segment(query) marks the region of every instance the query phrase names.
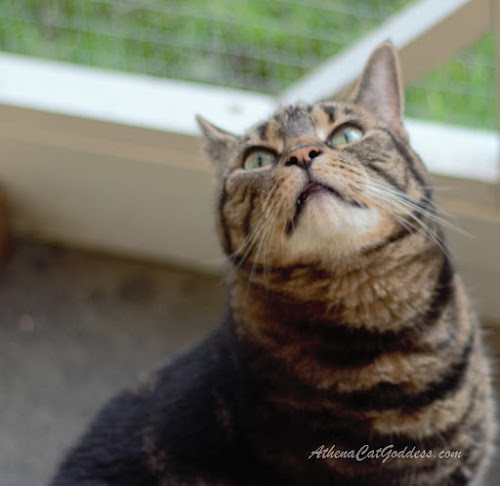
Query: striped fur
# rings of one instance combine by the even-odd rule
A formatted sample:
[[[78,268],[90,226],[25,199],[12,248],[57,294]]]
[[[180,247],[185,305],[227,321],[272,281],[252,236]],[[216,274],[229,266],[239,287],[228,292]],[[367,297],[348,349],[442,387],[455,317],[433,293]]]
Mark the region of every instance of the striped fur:
[[[109,402],[65,461],[51,486],[195,486],[335,485],[340,486],[479,486],[491,454],[494,425],[490,375],[477,322],[444,241],[440,215],[434,204],[431,186],[425,166],[409,145],[402,121],[402,97],[398,63],[392,45],[382,44],[372,55],[350,99],[286,107],[239,138],[200,119],[208,154],[216,165],[219,180],[217,222],[221,243],[230,263],[228,311],[222,326],[202,343]],[[426,458],[396,457],[385,462],[373,456],[359,462],[351,457],[316,457],[324,444],[327,451],[394,450],[428,452]],[[268,164],[261,167],[250,157],[257,149]],[[460,457],[440,458],[440,452],[458,452]],[[343,127],[354,127],[349,136],[338,131]]]
[[[230,277],[231,299],[241,354],[245,356],[249,376],[259,391],[250,410],[252,423],[261,423],[252,440],[270,460],[307,477],[304,450],[324,443],[355,450],[366,443],[376,448],[389,444],[430,449],[460,449],[466,457],[459,461],[400,460],[385,465],[336,460],[324,461],[333,484],[382,484],[476,484],[490,455],[493,425],[488,363],[484,358],[478,326],[444,241],[439,214],[433,203],[431,184],[423,163],[410,147],[401,121],[402,99],[397,62],[392,47],[385,43],[373,54],[351,100],[287,107],[240,138],[233,138],[223,148],[218,226],[225,251],[234,264]],[[277,161],[271,166],[247,172],[241,168],[241,156],[253,146],[271,148]],[[310,180],[335,188],[335,194],[323,193],[307,201],[309,212],[290,229],[301,192]],[[307,170],[284,163],[289,152],[307,143],[322,150]],[[347,122],[363,129],[363,139],[340,147],[328,144],[328,135]],[[217,129],[202,122],[209,147]]]

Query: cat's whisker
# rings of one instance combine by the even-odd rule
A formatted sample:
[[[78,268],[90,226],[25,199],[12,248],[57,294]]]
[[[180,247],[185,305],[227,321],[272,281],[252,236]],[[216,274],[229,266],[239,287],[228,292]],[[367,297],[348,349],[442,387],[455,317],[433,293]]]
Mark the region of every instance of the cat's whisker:
[[[261,220],[253,231],[250,233],[242,246],[241,250],[237,251],[238,256],[245,246],[247,247],[245,253],[241,259],[241,262],[244,262],[251,252],[255,245],[259,239],[263,231],[265,230],[266,224],[264,220]]]
[[[286,223],[287,219],[283,214],[283,210],[288,202],[284,199],[282,199],[281,203],[277,209],[276,213],[276,217],[274,221],[282,221],[282,228],[280,236],[280,240],[282,241],[284,239],[287,225]],[[268,268],[267,277],[270,275],[272,266],[270,265],[266,268]],[[270,239],[268,239],[268,240],[268,245],[272,244]],[[269,255],[269,251],[265,254]]]
[[[396,198],[397,202],[414,210],[414,211],[446,228],[456,232],[465,236],[472,237],[470,233],[458,227],[447,220],[439,216],[434,212],[428,210],[405,199],[400,199]]]
[[[263,272],[263,278],[268,281],[271,274],[272,265],[268,262],[270,255],[269,248],[272,247],[272,239],[271,237],[272,233],[273,227],[272,223],[269,227],[269,231],[264,235],[263,240],[263,260],[262,264]]]
[[[401,212],[405,215],[410,217],[421,227],[426,231],[430,229],[423,221],[412,213],[400,200],[396,199],[390,197],[390,195],[384,192],[370,190],[372,191],[368,191],[373,197],[371,198],[372,202],[375,202],[375,198],[379,201],[383,201],[387,204],[383,207],[395,218],[400,216],[394,213],[395,209]],[[405,220],[407,224],[411,224],[406,220]]]
[[[421,227],[433,242],[439,247],[442,252],[447,258],[451,258],[450,254],[441,238],[430,227],[410,210],[405,206],[400,201],[392,199],[382,192],[372,191],[371,194],[377,197],[385,202],[389,204],[392,209],[395,209],[403,213],[407,216],[414,220],[417,225]],[[394,218],[395,216],[394,212],[389,210],[389,211]],[[406,222],[408,225],[409,223],[407,220]]]
[[[389,192],[403,196],[411,200],[413,200],[409,195],[405,193],[392,186],[389,186],[388,184],[374,180],[372,180],[366,181],[365,179],[365,183],[368,182],[368,184],[372,187],[377,187],[384,190],[384,191]],[[425,197],[421,199],[427,203],[433,206],[433,202],[429,199]],[[422,186],[421,188],[425,190],[427,186]],[[430,187],[427,189],[431,189]]]
[[[393,207],[386,205],[382,203],[378,200],[371,197],[367,198],[374,204],[378,206],[391,214],[394,219],[402,226],[406,229],[408,233],[412,233],[419,231],[419,227],[411,223],[393,212]]]
[[[472,235],[466,231],[449,222],[449,221],[439,216],[437,213],[444,215],[451,216],[443,211],[438,211],[432,202],[427,203],[423,203],[420,201],[415,201],[407,195],[403,193],[387,187],[382,184],[375,184],[371,182],[367,186],[368,191],[376,192],[383,195],[387,198],[390,198],[400,204],[410,208],[429,219],[434,221],[444,227],[459,233],[465,236],[471,237]]]
[[[264,278],[268,278],[270,274],[271,265],[266,265],[266,258],[269,258],[269,253],[268,249],[271,242],[271,237],[274,226],[274,221],[281,219],[278,216],[285,204],[285,201],[281,201],[283,202],[278,206],[273,207],[271,204],[267,207],[272,207],[273,209],[268,212],[265,219],[268,224],[266,230],[262,235],[261,240],[257,249],[254,262],[258,262],[261,252],[263,256],[263,260],[261,264],[262,268],[262,273]],[[253,275],[253,266],[252,268],[251,278]]]
[[[407,194],[385,184],[374,181],[369,181],[368,185],[372,188],[377,188],[381,190],[385,193],[389,193],[401,198],[418,206],[423,208],[427,208],[433,211],[438,211],[432,200],[425,197],[418,201],[412,198]]]
[[[255,244],[264,230],[267,222],[267,218],[262,218],[257,224],[245,238],[240,247],[231,254],[231,258],[239,257],[240,263],[239,261],[238,268],[244,262],[251,252]],[[240,255],[245,249],[246,247],[246,251],[242,257]]]
[[[391,206],[391,207],[400,211],[411,218],[431,236],[437,236],[434,231],[417,216],[411,211],[403,205],[401,201],[389,198],[390,197],[383,197],[382,199]],[[394,213],[391,214],[395,217]],[[417,213],[420,214],[422,213]]]
[[[262,234],[255,252],[254,258],[252,262],[250,273],[247,284],[247,296],[249,291],[251,283],[255,274],[259,259],[266,239],[271,229],[271,225],[268,224],[265,231]],[[262,274],[265,278],[265,264],[260,264],[262,268]]]
[[[231,255],[233,262],[235,257],[238,257],[238,262],[232,266],[231,271],[231,275],[234,275],[243,265],[247,260],[250,255],[254,250],[257,243],[261,238],[262,235],[266,228],[267,223],[267,219],[263,219],[258,222],[256,226],[247,236],[243,242],[240,246],[240,248]],[[245,254],[241,255],[241,253],[246,246]]]
[[[247,286],[247,294],[252,280],[261,255],[262,253],[264,256],[264,261],[260,264],[263,270],[262,274],[266,278],[266,266],[269,270],[268,275],[270,274],[271,265],[266,265],[265,257],[269,256],[269,252],[263,250],[266,250],[266,242],[270,242],[270,237],[272,233],[273,227],[279,213],[284,206],[285,202],[278,206],[271,204],[272,194],[269,194],[266,206],[268,209],[263,218],[259,221],[258,230],[253,232],[252,245],[245,257],[245,260],[254,248],[255,252],[250,271],[250,274]],[[241,266],[244,260],[243,260],[237,268]]]
[[[436,221],[445,226],[450,227],[448,228],[460,233],[467,234],[466,232],[455,226],[444,218],[440,218],[440,215],[450,218],[454,216],[452,213],[437,208],[432,200],[425,198],[419,201],[415,200],[403,192],[376,181],[369,181],[368,185],[372,188],[377,188],[381,190],[385,193],[389,193],[409,204],[414,205],[414,209],[419,210],[430,211],[431,214],[426,214],[431,218],[436,218]]]

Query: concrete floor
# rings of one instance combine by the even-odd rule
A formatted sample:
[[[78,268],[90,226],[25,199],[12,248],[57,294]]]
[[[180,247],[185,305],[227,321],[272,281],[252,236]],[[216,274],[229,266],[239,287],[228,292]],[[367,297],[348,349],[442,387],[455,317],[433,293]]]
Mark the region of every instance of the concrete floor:
[[[0,486],[42,486],[47,483],[64,451],[73,443],[89,420],[105,401],[121,387],[199,338],[217,324],[225,299],[225,288],[220,278],[210,278],[170,268],[37,244],[24,242],[18,244],[13,255],[0,272]],[[500,349],[500,332],[493,331],[489,338],[495,349]],[[492,472],[491,478],[499,477],[498,465]],[[487,484],[498,484],[496,478]]]
[[[84,426],[105,401],[121,387],[199,338],[216,325],[225,300],[225,289],[220,278],[210,278],[173,269],[30,243],[19,244],[11,259],[0,273],[0,486],[38,486],[46,484],[63,452],[74,441]]]

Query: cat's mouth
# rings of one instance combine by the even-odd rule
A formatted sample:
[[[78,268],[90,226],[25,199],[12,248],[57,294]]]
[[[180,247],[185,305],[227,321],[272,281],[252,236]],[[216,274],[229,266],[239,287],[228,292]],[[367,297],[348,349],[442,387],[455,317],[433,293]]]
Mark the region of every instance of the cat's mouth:
[[[331,193],[335,196],[344,201],[344,198],[339,192],[332,188],[323,184],[315,182],[310,182],[306,187],[300,194],[296,202],[297,210],[300,211],[306,202],[309,197],[317,193],[326,191]]]
[[[298,221],[308,199],[313,195],[324,192],[328,192],[341,201],[350,205],[360,208],[366,208],[366,205],[357,199],[348,199],[338,191],[332,187],[316,182],[309,182],[306,186],[297,199],[295,213],[293,219],[287,224],[286,231],[287,234],[291,234],[297,226]]]

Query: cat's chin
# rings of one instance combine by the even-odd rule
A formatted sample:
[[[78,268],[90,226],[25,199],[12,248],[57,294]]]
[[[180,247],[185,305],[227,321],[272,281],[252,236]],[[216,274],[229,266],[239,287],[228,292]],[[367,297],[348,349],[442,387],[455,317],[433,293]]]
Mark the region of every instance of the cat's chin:
[[[296,225],[285,243],[287,255],[294,257],[303,257],[309,255],[316,258],[320,255],[327,259],[341,257],[355,253],[361,248],[361,242],[365,242],[368,235],[377,233],[382,221],[382,216],[377,210],[370,208],[359,208],[348,205],[327,194],[323,194],[315,197],[306,204]]]

